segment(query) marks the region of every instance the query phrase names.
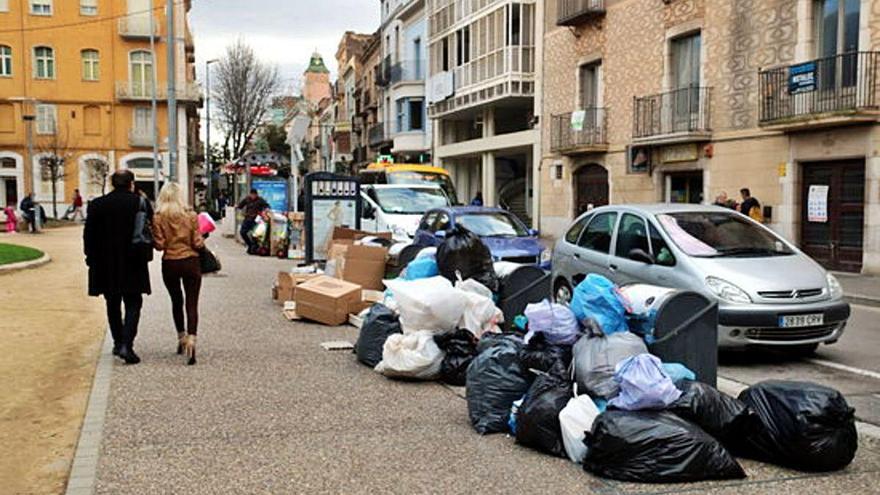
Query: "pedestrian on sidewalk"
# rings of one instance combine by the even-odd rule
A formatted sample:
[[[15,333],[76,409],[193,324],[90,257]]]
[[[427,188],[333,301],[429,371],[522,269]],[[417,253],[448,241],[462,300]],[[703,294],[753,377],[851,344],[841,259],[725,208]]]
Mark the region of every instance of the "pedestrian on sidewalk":
[[[240,234],[247,246],[247,250],[248,254],[256,254],[257,250],[259,246],[258,242],[251,237],[250,233],[256,225],[256,218],[269,208],[268,204],[258,193],[257,189],[251,189],[249,194],[238,203],[237,208],[243,211],[244,217],[240,230]]]
[[[186,354],[189,366],[196,364],[196,341],[198,321],[198,302],[202,277],[199,253],[206,248],[204,240],[199,230],[197,214],[187,206],[183,199],[179,185],[169,182],[164,185],[159,193],[153,225],[154,245],[157,250],[164,252],[162,262],[162,277],[171,299],[173,320],[178,334],[177,354]]]
[[[89,268],[89,296],[103,296],[106,302],[108,322],[114,342],[113,353],[130,365],[141,362],[134,350],[134,343],[137,333],[144,294],[150,295],[151,291],[148,263],[153,258],[133,243],[133,237],[136,226],[136,218],[141,211],[145,212],[147,221],[152,221],[152,209],[149,203],[134,192],[134,174],[129,170],[118,170],[111,175],[113,191],[92,201],[89,206],[83,237],[86,262]],[[121,311],[123,303],[125,311],[124,320]]]
[[[752,197],[749,188],[743,188],[740,192],[743,200],[740,205],[740,211],[742,214],[750,217],[756,221],[763,222],[763,215],[760,203],[756,198]]]
[[[79,189],[75,189],[70,209],[65,215],[64,219],[69,219],[75,222],[79,218],[80,222],[84,220],[82,208],[83,208],[83,199],[80,193]]]

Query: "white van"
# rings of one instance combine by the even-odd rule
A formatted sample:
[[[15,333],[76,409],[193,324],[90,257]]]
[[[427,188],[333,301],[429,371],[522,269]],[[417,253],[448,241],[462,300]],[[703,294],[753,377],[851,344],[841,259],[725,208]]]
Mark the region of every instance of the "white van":
[[[368,232],[391,232],[395,241],[402,242],[411,242],[414,238],[420,219],[427,210],[451,206],[451,201],[441,187],[431,184],[365,184],[360,187],[363,203],[361,225],[361,229]]]

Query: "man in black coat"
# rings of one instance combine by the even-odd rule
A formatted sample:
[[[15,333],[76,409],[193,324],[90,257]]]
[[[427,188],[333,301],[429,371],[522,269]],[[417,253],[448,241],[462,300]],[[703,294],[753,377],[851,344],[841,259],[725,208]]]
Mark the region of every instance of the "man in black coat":
[[[118,170],[111,176],[113,191],[90,202],[84,234],[84,251],[89,269],[89,296],[104,296],[106,302],[108,322],[114,342],[114,354],[129,364],[137,364],[141,359],[134,353],[133,344],[136,336],[144,294],[150,294],[151,290],[148,265],[149,259],[136,249],[132,242],[136,216],[141,206],[141,196],[134,192],[134,174],[128,170]],[[148,218],[152,219],[152,210],[147,200],[143,202]],[[124,302],[125,315],[123,320],[121,307]]]

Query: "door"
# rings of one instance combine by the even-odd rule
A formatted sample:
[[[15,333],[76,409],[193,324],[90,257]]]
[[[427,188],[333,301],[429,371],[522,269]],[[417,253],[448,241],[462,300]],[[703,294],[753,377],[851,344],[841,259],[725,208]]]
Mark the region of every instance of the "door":
[[[607,205],[609,204],[609,197],[608,174],[607,170],[601,166],[596,164],[591,164],[580,167],[575,173],[575,216],[578,216],[589,209]]]
[[[672,74],[672,92],[668,103],[671,107],[672,113],[671,129],[664,129],[665,132],[681,132],[695,129],[699,121],[701,73],[701,33],[694,34],[674,39],[671,46],[673,67]]]
[[[823,162],[804,164],[801,197],[801,249],[827,269],[851,272],[860,272],[862,267],[864,231],[865,172],[864,160],[849,160],[845,161]]]
[[[573,264],[576,273],[572,278],[576,286],[587,274],[596,273],[612,279],[612,274],[609,268],[609,259],[613,237],[618,215],[616,212],[605,212],[594,215],[578,240],[578,245],[573,254],[574,259]]]
[[[702,172],[688,172],[686,173],[676,173],[667,175],[667,194],[666,201],[672,203],[680,203],[701,204],[703,201],[703,176]]]
[[[651,252],[645,219],[640,216],[630,213],[624,213],[618,225],[615,245],[614,256],[611,260],[609,268],[615,277],[615,282],[622,284],[645,282],[646,271],[649,265],[643,262],[630,259],[629,252],[638,249],[648,254]]]

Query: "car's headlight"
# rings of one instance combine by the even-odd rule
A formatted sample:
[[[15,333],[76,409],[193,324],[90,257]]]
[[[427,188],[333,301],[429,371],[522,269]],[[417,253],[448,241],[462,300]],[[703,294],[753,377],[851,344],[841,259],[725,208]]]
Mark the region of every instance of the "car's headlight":
[[[750,303],[751,299],[747,293],[735,285],[722,279],[710,276],[706,278],[706,285],[716,296],[723,300],[736,303]]]
[[[835,276],[830,273],[826,273],[826,279],[830,297],[833,299],[837,299],[843,297],[843,289],[841,285]]]
[[[547,248],[542,251],[540,257],[540,263],[542,264],[549,263],[552,259],[552,249]]]

